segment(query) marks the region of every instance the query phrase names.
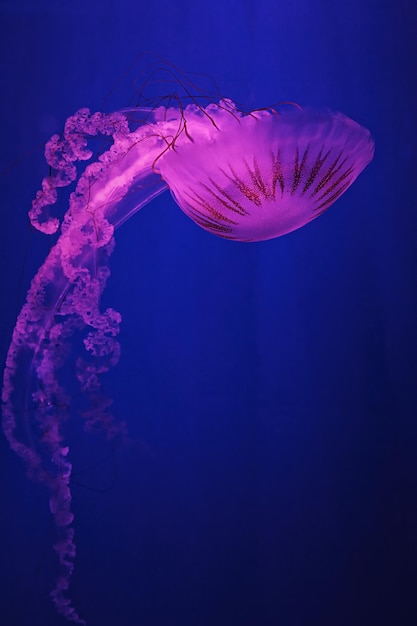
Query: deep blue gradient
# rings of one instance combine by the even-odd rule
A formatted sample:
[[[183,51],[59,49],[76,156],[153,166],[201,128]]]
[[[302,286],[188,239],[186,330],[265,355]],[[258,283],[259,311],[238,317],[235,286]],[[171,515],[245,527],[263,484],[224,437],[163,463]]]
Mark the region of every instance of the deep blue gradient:
[[[49,238],[28,229],[27,210],[46,170],[42,147],[51,134],[61,130],[66,117],[82,106],[100,110],[107,95],[106,111],[126,107],[134,90],[134,72],[119,83],[118,78],[145,49],[163,56],[185,71],[211,74],[224,94],[252,109],[285,100],[340,110],[370,129],[376,142],[375,160],[329,212],[301,230],[276,240],[255,244],[231,243],[203,232],[181,212],[167,193],[145,208],[119,230],[104,302],[123,313],[121,363],[106,376],[105,386],[114,399],[114,414],[128,422],[131,444],[115,451],[102,439],[82,432],[75,410],[68,431],[74,465],[74,507],[78,553],[72,588],[73,601],[90,626],[414,626],[417,622],[417,443],[416,138],[417,84],[415,79],[417,7],[411,0],[274,0],[194,2],[190,0],[70,0],[2,0],[0,7],[1,92],[2,178],[0,351],[3,362],[16,317],[32,276],[47,254]],[[63,626],[48,597],[55,575],[54,535],[45,489],[26,480],[24,467],[0,437],[0,623],[5,626]]]

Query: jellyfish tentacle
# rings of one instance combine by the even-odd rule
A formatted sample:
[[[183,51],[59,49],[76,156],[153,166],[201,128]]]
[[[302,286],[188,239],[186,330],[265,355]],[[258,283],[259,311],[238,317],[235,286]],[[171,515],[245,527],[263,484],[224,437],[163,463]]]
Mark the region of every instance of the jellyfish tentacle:
[[[59,573],[51,595],[57,609],[65,618],[79,624],[85,624],[66,596],[73,570],[75,551],[70,482],[72,466],[68,459],[69,447],[65,444],[62,426],[68,418],[69,399],[59,381],[58,374],[68,355],[68,342],[75,329],[90,328],[83,342],[90,359],[77,359],[77,377],[81,386],[95,401],[94,416],[86,414],[85,428],[90,429],[100,424],[111,437],[123,431],[123,426],[116,426],[107,410],[108,402],[100,396],[101,408],[97,411],[101,374],[118,361],[119,345],[116,341],[121,315],[113,309],[100,310],[100,298],[109,275],[107,264],[114,245],[113,234],[115,229],[132,214],[166,189],[166,185],[151,167],[163,147],[163,141],[150,124],[130,133],[126,117],[120,114],[90,114],[86,108],[67,120],[63,137],[54,136],[47,145],[46,156],[55,173],[45,178],[32,206],[30,217],[32,224],[41,231],[52,234],[60,224],[56,217],[48,217],[45,208],[57,201],[56,188],[70,184],[76,177],[76,161],[89,159],[93,153],[87,148],[87,138],[99,134],[109,136],[112,141],[111,147],[85,169],[79,179],[62,224],[60,237],[32,282],[24,305],[17,319],[7,357],[2,390],[3,412],[2,419],[3,429],[11,447],[24,461],[31,477],[45,484],[49,491],[50,507],[59,534],[54,547],[59,559]]]

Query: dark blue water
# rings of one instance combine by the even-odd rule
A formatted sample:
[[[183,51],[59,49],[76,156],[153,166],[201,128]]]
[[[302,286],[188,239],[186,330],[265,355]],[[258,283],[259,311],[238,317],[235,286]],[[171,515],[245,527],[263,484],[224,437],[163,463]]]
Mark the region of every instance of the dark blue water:
[[[340,110],[370,129],[376,142],[375,160],[327,214],[300,230],[277,240],[254,244],[234,243],[212,237],[187,220],[167,193],[137,214],[119,231],[104,302],[122,312],[122,359],[105,380],[116,416],[127,421],[132,443],[115,451],[102,439],[78,431],[75,411],[71,420],[74,507],[78,554],[71,592],[77,608],[90,626],[410,626],[416,624],[417,544],[417,339],[415,155],[417,90],[415,78],[417,9],[410,1],[353,0],[347,4],[321,0],[219,2],[95,0],[70,2],[3,0],[0,6],[2,168],[15,164],[2,178],[0,350],[4,359],[16,316],[30,281],[48,251],[47,237],[28,230],[26,212],[46,170],[42,147],[51,134],[61,130],[66,117],[82,106],[110,110],[128,106],[136,88],[135,69],[118,81],[136,57],[146,50],[161,55],[183,70],[211,75],[222,93],[252,109],[285,100]],[[27,480],[23,465],[0,438],[0,622],[6,626],[63,626],[48,597],[55,575],[54,534],[45,489]],[[195,82],[207,87],[207,78],[196,76]]]

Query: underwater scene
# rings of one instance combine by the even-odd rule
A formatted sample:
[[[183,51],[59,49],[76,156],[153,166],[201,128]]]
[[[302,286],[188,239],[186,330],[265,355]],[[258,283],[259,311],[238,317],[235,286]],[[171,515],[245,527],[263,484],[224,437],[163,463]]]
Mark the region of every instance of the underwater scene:
[[[415,79],[417,7],[407,1],[333,3],[328,0],[213,2],[205,5],[184,0],[149,3],[120,0],[70,2],[7,0],[0,4],[3,147],[0,164],[4,222],[0,231],[2,418],[0,441],[0,616],[4,626],[310,626],[415,625],[417,617],[417,288],[417,220],[414,194],[417,90]]]

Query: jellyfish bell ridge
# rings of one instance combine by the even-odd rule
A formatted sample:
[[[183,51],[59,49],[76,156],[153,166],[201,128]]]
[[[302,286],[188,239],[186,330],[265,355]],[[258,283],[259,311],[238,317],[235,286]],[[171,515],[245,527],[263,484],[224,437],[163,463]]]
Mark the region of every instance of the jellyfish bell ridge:
[[[294,108],[279,114],[272,110],[261,110],[246,114],[238,111],[231,101],[223,101],[204,110],[191,105],[182,112],[187,131],[178,134],[170,148],[163,152],[155,167],[167,183],[174,198],[184,212],[199,225],[214,234],[239,241],[256,241],[270,239],[290,232],[304,225],[325,211],[352,183],[373,157],[373,142],[368,131],[341,113],[334,114],[330,111]]]

